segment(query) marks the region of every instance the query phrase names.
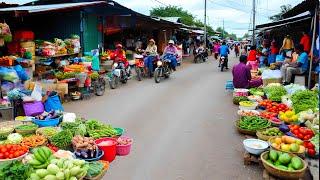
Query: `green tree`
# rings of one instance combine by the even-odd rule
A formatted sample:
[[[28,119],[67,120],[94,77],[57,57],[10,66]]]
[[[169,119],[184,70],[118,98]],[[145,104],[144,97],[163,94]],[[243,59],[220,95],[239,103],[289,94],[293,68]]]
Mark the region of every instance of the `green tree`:
[[[151,16],[162,17],[180,17],[182,23],[190,26],[194,25],[195,18],[192,14],[187,11],[182,9],[181,7],[173,6],[169,5],[171,6],[153,8],[153,9],[150,10],[150,14]]]
[[[281,11],[279,11],[281,12],[270,17],[268,18],[273,21],[277,21],[283,19],[282,15],[283,17],[283,13],[284,14],[293,8],[292,7],[290,4],[286,4],[288,5],[284,5],[280,6]]]

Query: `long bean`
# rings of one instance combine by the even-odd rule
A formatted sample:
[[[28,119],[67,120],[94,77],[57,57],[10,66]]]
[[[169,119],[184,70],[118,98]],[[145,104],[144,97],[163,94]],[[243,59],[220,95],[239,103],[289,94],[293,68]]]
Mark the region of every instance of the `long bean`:
[[[270,126],[272,124],[267,120],[257,116],[245,116],[240,119],[239,126],[241,129],[252,130],[258,130],[266,128]]]

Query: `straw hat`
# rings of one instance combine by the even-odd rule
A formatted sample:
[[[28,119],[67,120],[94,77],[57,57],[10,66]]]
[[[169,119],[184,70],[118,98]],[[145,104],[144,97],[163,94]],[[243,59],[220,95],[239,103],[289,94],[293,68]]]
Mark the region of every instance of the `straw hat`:
[[[173,40],[169,40],[168,44],[175,44]]]

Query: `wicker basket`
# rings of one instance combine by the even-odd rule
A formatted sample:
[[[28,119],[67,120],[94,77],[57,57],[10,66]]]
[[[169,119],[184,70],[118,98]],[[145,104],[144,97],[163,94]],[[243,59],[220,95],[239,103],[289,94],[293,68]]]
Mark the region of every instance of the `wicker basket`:
[[[43,128],[39,128],[36,130],[36,134],[39,135],[41,135],[47,138],[48,139],[49,139],[54,135],[50,136],[45,135],[42,133],[43,129],[49,128],[53,128],[57,130],[58,133],[60,130],[60,128],[58,127],[41,127]]]
[[[10,129],[8,131],[0,133],[0,140],[6,139],[8,135],[12,133],[14,130],[14,128],[10,127],[9,126]]]
[[[237,120],[236,122],[236,126],[239,133],[243,134],[248,135],[256,136],[256,131],[255,130],[251,130],[241,129],[239,126],[239,124],[240,120]]]
[[[98,180],[103,179],[103,178],[107,171],[107,169],[103,169],[101,173],[98,175],[94,177],[84,177],[84,179],[89,180]]]
[[[267,141],[271,138],[276,136],[269,136],[262,134],[262,131],[264,130],[260,130],[256,132],[256,137],[257,135],[258,139],[266,141]]]
[[[32,129],[28,130],[24,130],[16,129],[15,127],[15,132],[20,134],[24,136],[24,135],[35,134],[35,133],[38,128],[38,126],[36,126]]]
[[[289,153],[297,155],[300,157],[304,157],[305,156],[305,152],[300,153],[302,152],[295,152],[285,151],[278,148],[272,146],[272,142],[273,143],[275,138],[280,137],[278,136],[274,136],[276,137],[271,137],[268,141],[270,145],[271,148],[278,151]]]
[[[290,179],[296,179],[303,178],[306,170],[307,168],[307,164],[304,160],[299,157],[301,161],[302,161],[304,165],[302,169],[293,171],[286,170],[282,170],[277,168],[273,165],[272,165],[266,161],[266,157],[268,156],[269,151],[267,151],[263,153],[262,152],[261,157],[260,155],[263,165],[268,172],[273,175],[281,178]]]

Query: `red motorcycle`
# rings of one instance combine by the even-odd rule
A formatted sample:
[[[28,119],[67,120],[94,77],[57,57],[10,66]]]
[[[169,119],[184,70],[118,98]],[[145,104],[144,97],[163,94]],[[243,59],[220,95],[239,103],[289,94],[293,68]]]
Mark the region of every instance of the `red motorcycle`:
[[[136,54],[135,57],[135,69],[137,77],[137,80],[140,81],[142,80],[142,77],[147,77],[146,73],[145,72],[144,56],[142,55]]]

